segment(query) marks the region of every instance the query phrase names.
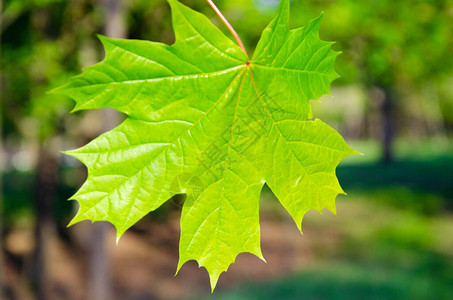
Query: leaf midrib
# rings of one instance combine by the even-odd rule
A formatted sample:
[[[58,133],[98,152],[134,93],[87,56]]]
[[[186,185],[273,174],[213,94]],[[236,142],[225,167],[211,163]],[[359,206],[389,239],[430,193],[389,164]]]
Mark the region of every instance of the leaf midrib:
[[[144,79],[130,80],[118,81],[114,81],[103,83],[87,84],[81,87],[80,86],[65,88],[61,90],[70,90],[87,88],[97,86],[109,85],[132,84],[150,82],[156,82],[165,80],[170,79],[176,79],[180,78],[189,79],[196,78],[202,76],[219,76],[234,70],[239,69],[244,67],[244,63],[227,69],[221,70],[205,73],[199,73],[179,75],[174,75],[155,78]]]
[[[154,159],[150,161],[150,163],[145,166],[137,171],[137,172],[130,176],[125,178],[125,180],[120,183],[105,196],[100,199],[87,210],[83,215],[90,210],[95,207],[101,202],[103,201],[110,195],[124,185],[125,182],[134,176],[141,172],[151,164],[155,159],[157,157],[163,153],[168,150],[169,147],[177,142],[183,136],[189,132],[193,128],[198,124],[217,106],[224,97],[226,93],[230,90],[236,81],[240,76],[244,74],[245,69],[244,67],[244,71],[238,73],[233,79],[230,84],[225,91],[214,104],[211,108],[207,110],[205,114],[190,127],[186,130],[172,142],[165,146],[161,151],[157,153]],[[71,155],[73,153],[69,152],[67,154]],[[75,150],[74,154],[77,155],[77,153]]]
[[[247,65],[242,64],[229,68],[206,73],[199,73],[179,75],[175,75],[167,76],[156,78],[142,79],[130,80],[118,81],[114,81],[103,83],[88,84],[81,86],[70,87],[62,89],[68,91],[78,89],[83,89],[98,86],[112,85],[131,84],[143,83],[152,82],[157,82],[170,79],[188,79],[197,78],[203,76],[219,76],[234,70],[247,67]],[[249,67],[255,67],[269,69],[276,71],[285,71],[299,73],[316,74],[322,76],[328,76],[331,74],[321,72],[314,70],[302,70],[290,68],[282,67],[277,67],[264,65],[257,63],[251,62]]]

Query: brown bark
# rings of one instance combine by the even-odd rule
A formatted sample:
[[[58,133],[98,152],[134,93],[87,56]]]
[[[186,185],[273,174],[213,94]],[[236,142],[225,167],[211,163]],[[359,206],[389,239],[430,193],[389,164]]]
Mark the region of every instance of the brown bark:
[[[49,269],[50,253],[52,242],[56,240],[57,232],[54,217],[54,199],[58,184],[58,156],[60,148],[55,143],[56,139],[49,138],[41,140],[39,136],[35,137],[39,145],[37,166],[35,175],[34,190],[34,206],[36,219],[35,226],[35,248],[32,255],[31,270],[31,274],[32,286],[36,293],[36,299],[41,300],[45,300],[52,299],[51,292],[51,283],[49,275]],[[32,25],[43,35],[38,37],[40,39],[46,39],[51,26],[49,19],[50,12],[46,9],[36,9],[32,15]],[[35,74],[32,78],[33,85],[41,85],[46,82],[46,78],[40,74]]]
[[[53,200],[57,186],[58,180],[57,176],[58,172],[58,162],[54,151],[43,145],[40,145],[37,172],[35,184],[35,204],[36,220],[35,231],[36,241],[35,250],[33,254],[33,264],[32,275],[33,281],[36,291],[36,296],[38,300],[51,299],[50,292],[51,288],[49,279],[48,268],[49,255],[51,243],[56,234],[55,223],[53,216]]]
[[[395,126],[394,113],[394,101],[392,92],[388,89],[380,87],[374,87],[371,91],[371,96],[376,105],[379,110],[380,119],[379,123],[380,129],[380,136],[382,152],[382,163],[390,163],[394,161],[393,144],[396,130]]]

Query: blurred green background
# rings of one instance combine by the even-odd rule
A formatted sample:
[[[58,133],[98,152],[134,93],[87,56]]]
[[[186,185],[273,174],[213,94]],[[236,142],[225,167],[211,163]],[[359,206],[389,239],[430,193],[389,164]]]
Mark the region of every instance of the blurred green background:
[[[151,40],[170,43],[174,41],[169,8],[165,0],[0,0],[0,133],[0,299],[341,299],[453,299],[453,0],[292,0],[291,27],[300,27],[324,11],[321,39],[335,41],[334,49],[343,52],[335,66],[342,78],[333,83],[332,94],[313,104],[315,115],[337,129],[353,147],[366,155],[347,159],[338,169],[337,174],[348,195],[337,198],[338,215],[310,213],[305,217],[303,237],[268,187],[263,189],[261,204],[262,246],[267,265],[249,254],[242,254],[221,279],[214,295],[210,295],[207,272],[189,262],[174,279],[178,256],[180,200],[176,198],[140,222],[115,246],[113,226],[86,222],[67,229],[66,225],[75,211],[77,204],[66,201],[84,181],[87,170],[76,161],[62,155],[60,151],[80,147],[122,119],[111,112],[91,111],[68,114],[74,104],[68,99],[46,93],[86,67],[101,60],[104,54],[95,33],[102,33],[108,36]],[[238,32],[251,54],[263,29],[275,14],[279,0],[221,0],[215,1]],[[185,4],[204,13],[228,35],[227,30],[204,0],[182,0]]]

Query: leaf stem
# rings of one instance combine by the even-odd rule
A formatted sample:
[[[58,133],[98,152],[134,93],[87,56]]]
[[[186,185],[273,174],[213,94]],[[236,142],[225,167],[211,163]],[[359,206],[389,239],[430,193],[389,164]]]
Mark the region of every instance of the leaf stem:
[[[245,54],[248,56],[247,52],[242,41],[241,40],[239,36],[233,27],[228,21],[218,8],[214,3],[212,0],[206,0],[222,21],[227,27],[234,37],[236,41]]]

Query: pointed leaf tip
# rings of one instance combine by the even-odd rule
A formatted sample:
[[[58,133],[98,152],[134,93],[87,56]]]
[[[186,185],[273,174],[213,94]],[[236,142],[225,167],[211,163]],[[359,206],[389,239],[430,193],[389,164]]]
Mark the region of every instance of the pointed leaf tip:
[[[278,14],[285,17],[286,16],[290,17],[289,16],[290,12],[290,0],[280,0],[278,10]]]
[[[280,0],[280,1],[277,14],[277,23],[281,25],[283,25],[287,28],[289,27],[290,11],[290,0]]]
[[[75,217],[71,220],[67,226],[68,228],[73,226],[78,223],[82,221],[83,220],[79,218],[79,213],[77,213]],[[80,213],[80,208],[79,211]]]
[[[209,274],[210,280],[211,289],[211,293],[213,293],[217,285],[220,275],[221,274]]]
[[[96,37],[101,41],[109,39],[108,37],[102,34],[96,34]]]

